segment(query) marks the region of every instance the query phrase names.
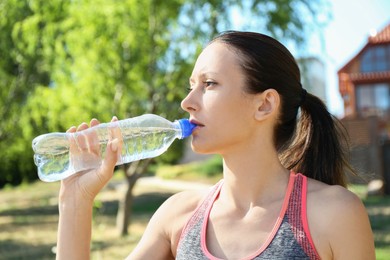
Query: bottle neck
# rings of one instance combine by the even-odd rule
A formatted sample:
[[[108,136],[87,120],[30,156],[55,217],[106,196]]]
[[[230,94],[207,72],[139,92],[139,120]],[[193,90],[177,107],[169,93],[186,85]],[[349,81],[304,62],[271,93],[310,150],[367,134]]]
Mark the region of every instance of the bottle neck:
[[[186,138],[187,137],[191,135],[196,126],[196,125],[192,123],[187,119],[181,119],[176,121],[180,122],[179,123],[182,135],[180,139]]]
[[[174,128],[177,132],[177,138],[182,139],[184,139],[185,138],[184,133],[182,127],[182,125],[179,120],[175,120],[173,123]]]

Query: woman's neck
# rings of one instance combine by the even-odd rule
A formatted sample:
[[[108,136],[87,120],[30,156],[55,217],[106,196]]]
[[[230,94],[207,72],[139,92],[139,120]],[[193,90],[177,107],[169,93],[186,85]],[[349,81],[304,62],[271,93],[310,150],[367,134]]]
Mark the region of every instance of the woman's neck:
[[[257,153],[249,151],[245,154],[241,153],[234,155],[232,154],[223,156],[224,160],[223,164],[224,178],[224,186],[220,196],[221,198],[232,202],[236,207],[248,210],[257,205],[264,205],[283,198],[285,193],[289,178],[289,171],[282,166],[278,158],[277,153],[273,148],[266,153]]]

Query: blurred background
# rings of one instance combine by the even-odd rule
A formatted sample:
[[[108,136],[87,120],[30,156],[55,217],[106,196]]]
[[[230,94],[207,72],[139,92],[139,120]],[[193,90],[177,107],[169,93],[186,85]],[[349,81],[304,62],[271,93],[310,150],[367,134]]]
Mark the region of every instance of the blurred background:
[[[362,198],[367,208],[374,232],[378,259],[390,259],[390,14],[390,0],[239,0],[198,0],[144,0],[68,0],[0,0],[0,255],[0,259],[55,259],[56,230],[58,218],[57,201],[59,183],[44,183],[38,180],[31,145],[32,138],[47,132],[63,132],[71,126],[97,118],[102,122],[109,121],[114,114],[122,119],[152,112],[172,120],[186,116],[180,108],[180,102],[185,95],[193,64],[201,49],[218,33],[227,30],[249,30],[271,35],[286,45],[296,58],[301,68],[303,85],[310,92],[322,98],[331,112],[340,119],[349,133],[351,144],[351,161],[361,174],[361,178],[350,178],[350,188]],[[220,158],[192,154],[185,141],[178,141],[163,155],[154,159],[140,161],[119,167],[112,181],[95,201],[92,259],[124,258],[138,241],[150,216],[167,197],[180,190],[210,185],[222,176]]]

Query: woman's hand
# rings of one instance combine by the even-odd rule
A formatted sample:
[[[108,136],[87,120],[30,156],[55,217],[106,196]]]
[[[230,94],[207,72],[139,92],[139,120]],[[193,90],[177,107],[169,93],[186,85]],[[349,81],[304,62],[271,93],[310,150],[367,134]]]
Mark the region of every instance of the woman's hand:
[[[92,203],[98,193],[107,183],[111,179],[118,156],[118,151],[120,151],[122,142],[120,130],[118,127],[110,128],[110,139],[107,145],[105,156],[102,163],[99,168],[85,171],[77,173],[61,181],[60,198],[60,203],[71,200],[74,203]],[[86,158],[81,158],[80,149],[88,149],[91,159],[96,158],[100,160],[100,149],[96,133],[92,132],[87,135],[80,135],[76,137],[76,139],[70,140],[70,151],[73,161],[77,163],[77,160],[82,160]],[[82,123],[77,128],[73,126],[66,133],[73,133],[84,130],[89,128],[88,124]],[[96,119],[92,119],[90,123],[91,127],[99,125],[99,121]],[[118,120],[115,116],[110,122],[114,122]]]
[[[59,201],[59,221],[57,243],[57,260],[68,259],[90,259],[90,249],[93,200],[99,192],[111,178],[118,158],[118,153],[121,149],[122,140],[119,127],[114,127],[110,129],[110,139],[108,142],[104,159],[99,168],[85,171],[77,173],[61,181],[61,185]],[[78,135],[70,141],[70,148],[71,160],[75,161],[85,159],[84,149],[88,151],[86,158],[93,160],[100,159],[100,150],[97,133],[93,131]],[[83,123],[77,127],[72,127],[66,132],[73,133],[88,129],[88,125]],[[91,127],[98,125],[99,121],[93,118],[90,123]],[[117,117],[113,117],[112,122],[117,121]]]

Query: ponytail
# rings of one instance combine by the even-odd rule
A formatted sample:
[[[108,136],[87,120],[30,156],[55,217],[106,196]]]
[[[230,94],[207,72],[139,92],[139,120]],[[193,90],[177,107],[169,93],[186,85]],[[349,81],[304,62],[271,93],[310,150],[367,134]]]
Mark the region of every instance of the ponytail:
[[[287,168],[296,172],[300,172],[309,177],[331,185],[337,185],[346,186],[346,182],[345,171],[354,172],[347,159],[348,149],[346,140],[346,133],[339,120],[333,116],[328,112],[324,103],[316,96],[307,93],[305,98],[300,106],[300,116],[298,120],[294,136],[288,146],[284,147],[280,154],[280,158],[283,165]]]
[[[344,146],[346,134],[338,120],[328,112],[324,103],[318,98],[308,93],[302,88],[299,67],[291,53],[278,41],[268,36],[259,33],[230,31],[217,36],[214,40],[226,44],[239,53],[241,57],[240,61],[241,69],[246,75],[245,91],[250,94],[257,94],[271,88],[276,90],[281,98],[281,106],[278,120],[275,126],[273,140],[281,161],[286,168],[331,185],[339,185],[346,186],[345,170],[353,171],[347,159],[347,151]],[[296,118],[300,107],[300,116]]]

